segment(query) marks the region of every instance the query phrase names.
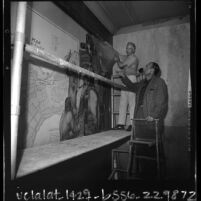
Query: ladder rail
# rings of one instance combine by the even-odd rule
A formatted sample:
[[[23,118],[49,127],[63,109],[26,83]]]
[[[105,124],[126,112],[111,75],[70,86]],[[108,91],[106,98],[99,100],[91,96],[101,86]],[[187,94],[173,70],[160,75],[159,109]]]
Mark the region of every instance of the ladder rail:
[[[160,163],[162,159],[160,159],[160,147],[159,143],[161,143],[161,139],[159,135],[160,135],[158,125],[159,127],[159,119],[154,119],[154,121],[155,139],[151,140],[152,139],[144,139],[148,141],[138,141],[142,139],[136,138],[135,137],[136,128],[135,121],[146,121],[146,119],[143,119],[137,118],[133,120],[133,124],[132,131],[130,138],[128,150],[114,149],[112,150],[113,156],[114,157],[118,157],[118,154],[128,154],[128,160],[127,167],[125,170],[118,167],[119,166],[116,160],[116,164],[115,168],[112,163],[112,166],[112,172],[109,178],[110,180],[116,174],[114,173],[123,172],[127,174],[127,179],[131,178],[134,179],[138,177],[134,176],[136,177],[132,177],[135,172],[133,172],[133,162],[135,159],[135,162],[140,159],[156,161],[157,169],[157,174],[156,176],[159,181],[161,177],[161,170]],[[153,141],[153,145],[156,147],[156,151],[154,157],[141,155],[137,155],[136,152],[136,148],[134,145],[139,143],[148,146],[150,145],[151,141]],[[138,166],[137,165],[139,164],[135,163],[135,170]],[[113,163],[114,162],[113,159],[115,158],[112,158],[112,162]]]

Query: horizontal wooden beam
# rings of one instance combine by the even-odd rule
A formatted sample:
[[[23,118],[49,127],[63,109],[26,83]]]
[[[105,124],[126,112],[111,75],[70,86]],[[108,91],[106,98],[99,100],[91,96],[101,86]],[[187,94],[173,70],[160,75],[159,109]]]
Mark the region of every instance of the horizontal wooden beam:
[[[73,64],[62,59],[56,56],[45,51],[30,45],[26,44],[25,46],[25,50],[29,53],[31,53],[30,57],[31,56],[37,56],[37,60],[39,56],[42,60],[57,66],[58,69],[63,70],[69,70],[75,72],[79,74],[82,74],[92,78],[96,80],[99,80],[112,86],[118,88],[127,90],[125,86],[114,82],[109,79],[106,78],[88,70],[81,67]]]
[[[104,8],[102,8],[100,4],[98,3],[100,2],[94,1],[83,1],[83,2],[90,10],[100,21],[110,32],[112,34],[114,34],[117,30],[116,26],[112,23],[110,19],[108,18],[107,13],[106,14]]]
[[[113,147],[115,144],[119,146],[119,142],[122,144],[129,140],[130,136],[130,132],[125,131],[113,130],[109,130],[111,131],[106,131],[92,135],[80,137],[73,139],[60,142],[59,143],[49,144],[42,146],[34,147],[22,150],[21,151],[22,158],[18,170],[17,174],[17,178],[39,171],[59,163],[82,155],[104,147],[109,146]]]
[[[99,20],[90,10],[82,1],[55,1],[54,3],[62,10],[68,15],[71,17],[79,24],[91,34],[104,40],[110,42],[108,43],[112,44],[113,38],[112,39],[113,36]]]

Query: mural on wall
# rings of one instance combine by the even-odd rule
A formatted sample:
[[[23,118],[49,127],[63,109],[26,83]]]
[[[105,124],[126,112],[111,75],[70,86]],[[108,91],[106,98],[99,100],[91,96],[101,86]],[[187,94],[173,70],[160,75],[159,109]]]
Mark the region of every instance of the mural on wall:
[[[94,54],[92,58],[93,65],[94,71],[95,72],[109,79],[110,79],[113,72],[113,68],[114,64],[115,63],[114,58],[118,53],[109,43],[90,35],[88,35],[88,40],[91,45],[92,49],[94,49]],[[103,83],[98,83],[94,85],[99,93],[99,95],[100,115],[99,113],[100,118],[100,122],[99,126],[101,130],[111,129],[111,112],[110,108],[111,104],[111,87]]]
[[[37,60],[23,60],[21,96],[20,102],[21,108],[18,141],[18,148],[25,148],[58,142],[62,140],[70,139],[76,137],[93,134],[101,131],[110,129],[110,95],[111,87],[105,84],[69,71],[66,74],[52,69],[52,65]],[[96,46],[92,47],[93,40],[88,36],[86,43],[89,48],[79,48],[79,41],[43,16],[32,8],[28,6],[26,24],[26,43],[33,45],[54,55],[69,61],[103,76],[110,78],[111,64],[112,60],[105,58],[106,53]],[[16,19],[12,15],[11,40],[13,40]],[[111,46],[105,43],[101,46],[101,43],[96,43],[103,48]]]
[[[21,97],[20,103],[21,107],[21,112],[20,116],[18,148],[24,148],[58,142],[60,141],[59,124],[61,115],[66,97],[68,97],[69,89],[69,77],[65,74],[52,69],[52,66],[44,62],[41,62],[37,60],[23,60],[22,78]],[[28,7],[27,11],[26,30],[26,43],[30,44],[61,58],[65,58],[66,54],[70,51],[78,51],[79,45],[79,41],[75,38],[57,26],[40,14]],[[14,33],[14,26],[11,31]],[[11,21],[15,21],[17,19],[12,19]]]
[[[65,106],[60,121],[60,139],[65,140],[85,135],[93,134],[103,130],[109,129],[110,125],[104,121],[110,122],[109,108],[110,102],[110,87],[96,81],[91,78],[82,76],[72,72],[67,72],[69,79],[69,92],[68,96],[65,101]],[[96,43],[94,43],[94,38],[87,34],[86,39],[86,43],[81,43],[80,48],[79,54],[80,62],[80,66],[103,76],[110,76],[112,68],[114,54],[110,57],[105,58],[106,48],[112,53],[116,53],[108,44],[103,50],[101,42],[96,39]],[[78,58],[77,53],[70,51],[68,55],[65,56],[66,60],[74,64],[78,65],[79,61],[74,58]],[[101,62],[104,60],[105,62]]]
[[[59,129],[60,131],[60,140],[65,140],[89,134],[92,134],[96,132],[98,128],[98,94],[93,86],[91,86],[88,80],[82,76],[72,72],[67,71],[67,75],[69,76],[69,93],[65,100],[65,107],[60,119]],[[71,51],[66,58],[66,60],[76,65],[79,65],[79,54],[75,51],[72,53]]]
[[[112,74],[114,63],[115,65],[114,57],[119,55],[119,54],[108,42],[104,41],[102,41],[93,36],[91,36],[91,38],[95,47],[97,54],[98,59],[100,60],[101,66],[101,70],[106,76],[107,74],[109,78]]]
[[[59,141],[96,133],[110,128],[110,113],[109,109],[110,103],[110,88],[111,87],[87,77],[68,71],[65,73],[58,72],[52,69],[51,65],[37,60],[24,60],[23,65],[21,96],[21,113],[20,118],[18,148],[24,148],[58,142]],[[92,50],[92,46],[89,48],[80,48],[79,53],[79,41],[53,24],[45,18],[28,7],[26,24],[30,26],[30,30],[26,30],[26,43],[30,44],[66,60],[103,76],[105,76],[107,72],[103,70],[101,63],[101,59],[97,56],[97,52]]]

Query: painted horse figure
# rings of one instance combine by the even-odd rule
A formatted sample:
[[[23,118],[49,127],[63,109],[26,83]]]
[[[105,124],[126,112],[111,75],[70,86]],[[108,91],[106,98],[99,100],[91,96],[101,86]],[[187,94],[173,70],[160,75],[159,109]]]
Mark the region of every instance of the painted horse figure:
[[[112,75],[113,67],[115,63],[115,62],[114,58],[120,54],[107,42],[102,41],[93,36],[90,36],[92,39],[94,45],[97,52],[97,55],[100,60],[101,64],[102,71],[110,76]]]

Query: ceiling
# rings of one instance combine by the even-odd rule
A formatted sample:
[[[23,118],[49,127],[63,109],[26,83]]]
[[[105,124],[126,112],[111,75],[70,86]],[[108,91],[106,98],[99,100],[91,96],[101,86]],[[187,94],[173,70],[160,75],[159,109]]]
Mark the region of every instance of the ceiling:
[[[163,19],[179,17],[186,16],[190,14],[190,0],[182,1],[83,1],[84,3],[99,20],[108,30],[112,34],[116,33],[121,28],[133,25],[141,24]]]

